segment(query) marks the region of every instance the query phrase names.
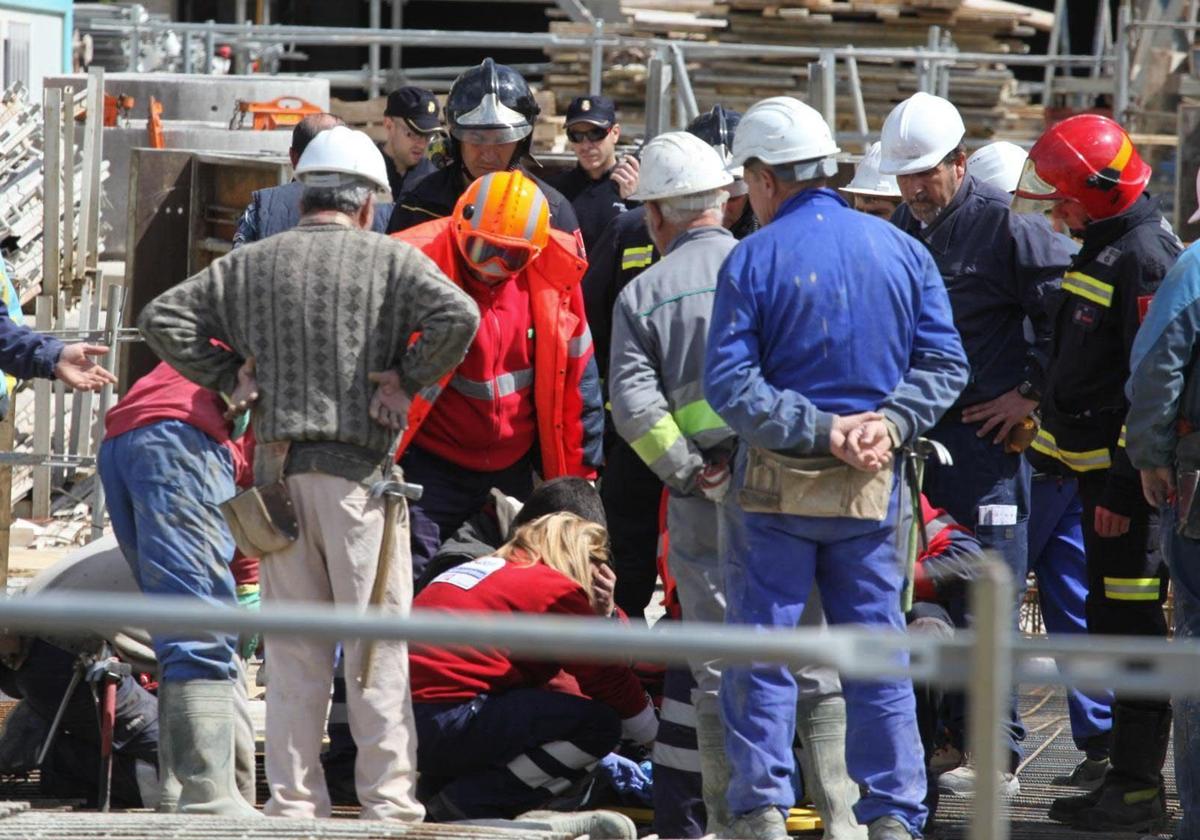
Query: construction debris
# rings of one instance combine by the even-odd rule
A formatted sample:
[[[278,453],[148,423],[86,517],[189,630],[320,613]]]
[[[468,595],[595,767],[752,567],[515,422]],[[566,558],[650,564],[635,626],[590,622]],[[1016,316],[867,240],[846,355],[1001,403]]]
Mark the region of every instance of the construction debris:
[[[996,62],[948,67],[948,95],[962,113],[970,138],[991,138],[1001,124],[1025,134],[1028,103],[1018,95],[1015,77],[1002,62],[1005,55],[1028,52],[1027,38],[1053,26],[1052,14],[999,0],[729,0],[621,0],[627,23],[606,26],[606,34],[670,38],[687,41],[840,48],[852,44],[857,48],[912,48],[929,46],[932,26],[938,48],[996,55]],[[718,103],[743,111],[758,99],[774,95],[805,95],[809,82],[808,60],[758,55],[688,61],[688,73],[701,110]],[[890,108],[919,89],[916,68],[892,60],[859,58],[856,63],[870,132],[878,132]],[[624,125],[643,122],[648,54],[640,48],[606,53],[602,89],[617,102]],[[546,86],[557,93],[560,111],[573,95],[588,88],[588,51],[547,49],[553,64],[546,77]],[[848,67],[839,61],[837,79],[837,131],[857,131]],[[589,25],[553,20],[550,31],[565,36],[587,36]]]

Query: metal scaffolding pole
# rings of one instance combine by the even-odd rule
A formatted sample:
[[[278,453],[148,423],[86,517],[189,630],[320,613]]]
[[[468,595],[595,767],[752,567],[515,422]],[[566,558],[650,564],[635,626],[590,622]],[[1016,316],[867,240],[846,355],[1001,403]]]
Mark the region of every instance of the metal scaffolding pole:
[[[367,92],[368,98],[373,99],[380,95],[379,75],[381,64],[381,46],[378,42],[368,45],[368,73]],[[380,30],[382,22],[382,0],[369,0],[369,20],[370,28],[374,30]]]
[[[393,90],[402,84],[402,45],[397,42],[390,46],[389,65],[390,76],[389,85]],[[403,28],[403,0],[391,0],[390,8],[391,12],[391,29],[396,32]]]

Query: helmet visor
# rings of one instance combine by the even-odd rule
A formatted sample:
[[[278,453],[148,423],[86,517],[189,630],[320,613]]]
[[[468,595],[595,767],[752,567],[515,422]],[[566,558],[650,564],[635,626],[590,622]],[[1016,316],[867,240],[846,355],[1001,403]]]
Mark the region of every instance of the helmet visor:
[[[531,245],[508,245],[496,243],[478,234],[468,234],[463,241],[463,248],[466,259],[476,268],[483,269],[489,266],[502,268],[506,273],[514,274],[524,269],[535,255],[535,251]]]
[[[1066,197],[1057,188],[1043,180],[1037,173],[1034,160],[1031,158],[1026,160],[1015,192],[1016,196],[1020,198],[1041,201],[1048,201]]]
[[[451,124],[451,133],[461,141],[484,144],[494,144],[511,142],[522,139],[532,131],[532,127],[525,115],[505,105],[496,93],[487,93],[476,107],[468,111],[454,115]],[[464,135],[473,132],[484,132],[473,137]]]

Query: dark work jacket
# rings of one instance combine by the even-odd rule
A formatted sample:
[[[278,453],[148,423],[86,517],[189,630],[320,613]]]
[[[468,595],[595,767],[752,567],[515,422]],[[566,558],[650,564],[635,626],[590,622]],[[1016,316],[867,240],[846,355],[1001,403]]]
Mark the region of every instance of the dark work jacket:
[[[597,362],[602,380],[606,380],[611,342],[612,314],[617,297],[626,285],[660,258],[660,254],[654,246],[645,224],[645,207],[639,206],[617,216],[606,227],[595,244],[588,243],[588,270],[582,282],[586,313],[593,337]],[[747,202],[743,215],[731,229],[731,233],[740,241],[759,227]]]
[[[1052,333],[1052,316],[1059,294],[1060,279],[1071,260],[1071,245],[1041,220],[1010,212],[1010,195],[967,175],[952,201],[930,225],[923,229],[906,204],[900,204],[891,221],[927,246],[946,284],[954,316],[971,368],[970,378],[955,407],[985,402],[1011,390],[1027,378],[1043,394],[1046,377],[1045,361],[1048,357]],[[1032,346],[1025,338],[1023,323],[1028,315],[1036,338]]]
[[[403,175],[399,173],[391,156],[385,152],[383,144],[377,144],[383,157],[392,196],[394,200],[406,192],[414,188],[421,179],[437,171],[436,165],[427,157],[422,157],[420,161]]]
[[[1064,300],[1057,315],[1051,361],[1049,387],[1043,406],[1043,426],[1030,452],[1030,460],[1038,469],[1065,475],[1088,475],[1107,471],[1102,505],[1120,515],[1130,515],[1141,503],[1140,481],[1124,449],[1123,426],[1129,405],[1123,388],[1130,375],[1130,353],[1140,324],[1156,290],[1182,250],[1181,243],[1160,212],[1158,200],[1145,195],[1120,215],[1090,223],[1084,231],[1083,245],[1063,279]]]
[[[251,202],[240,217],[233,241],[233,247],[238,247],[296,227],[301,217],[300,202],[304,187],[298,180],[283,185],[254,191]],[[373,231],[384,233],[388,220],[391,216],[393,204],[385,202],[376,202],[373,224]]]
[[[39,333],[15,322],[4,311],[0,310],[0,370],[20,380],[28,380],[36,377],[54,379],[54,370],[65,345],[59,339]]]
[[[421,179],[415,187],[400,196],[395,196],[395,205],[387,229],[388,234],[397,232],[431,220],[451,215],[459,198],[469,184],[460,164],[454,161],[445,167]],[[541,179],[522,168],[523,173],[534,180],[545,195],[550,208],[550,222],[553,227],[576,236],[582,254],[582,240],[579,234],[579,224],[569,201],[558,191]]]
[[[611,179],[611,168],[598,179],[593,179],[579,165],[550,179],[550,183],[570,201],[577,217],[585,246],[589,254],[610,222],[630,207],[620,196],[618,184]]]

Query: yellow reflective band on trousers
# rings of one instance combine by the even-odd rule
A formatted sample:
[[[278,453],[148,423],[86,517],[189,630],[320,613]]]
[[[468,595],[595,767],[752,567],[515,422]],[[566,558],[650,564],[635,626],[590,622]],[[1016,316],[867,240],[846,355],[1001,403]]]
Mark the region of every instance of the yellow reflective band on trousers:
[[[1111,307],[1114,290],[1113,286],[1081,272],[1073,271],[1064,275],[1062,285],[1063,290],[1077,295],[1105,307]]]
[[[1145,578],[1119,578],[1103,577],[1105,598],[1110,600],[1129,601],[1158,601],[1160,590],[1160,581],[1157,577]]]
[[[725,428],[726,424],[705,400],[701,399],[684,406],[674,412],[674,419],[682,434],[689,437],[694,437],[704,432]]]
[[[1057,444],[1053,435],[1043,428],[1039,432],[1032,444],[1032,448],[1038,452],[1059,461],[1077,472],[1084,472],[1107,469],[1112,465],[1109,449],[1101,449],[1078,452],[1062,449]]]
[[[668,452],[675,443],[684,437],[673,416],[665,414],[644,434],[636,440],[631,442],[631,447],[635,452],[647,465],[651,465]]]
[[[622,269],[625,270],[649,266],[653,260],[653,245],[634,247],[625,249],[622,254]]]
[[[1120,448],[1126,448],[1126,437],[1127,427],[1123,424],[1120,430],[1119,437],[1116,445]]]

